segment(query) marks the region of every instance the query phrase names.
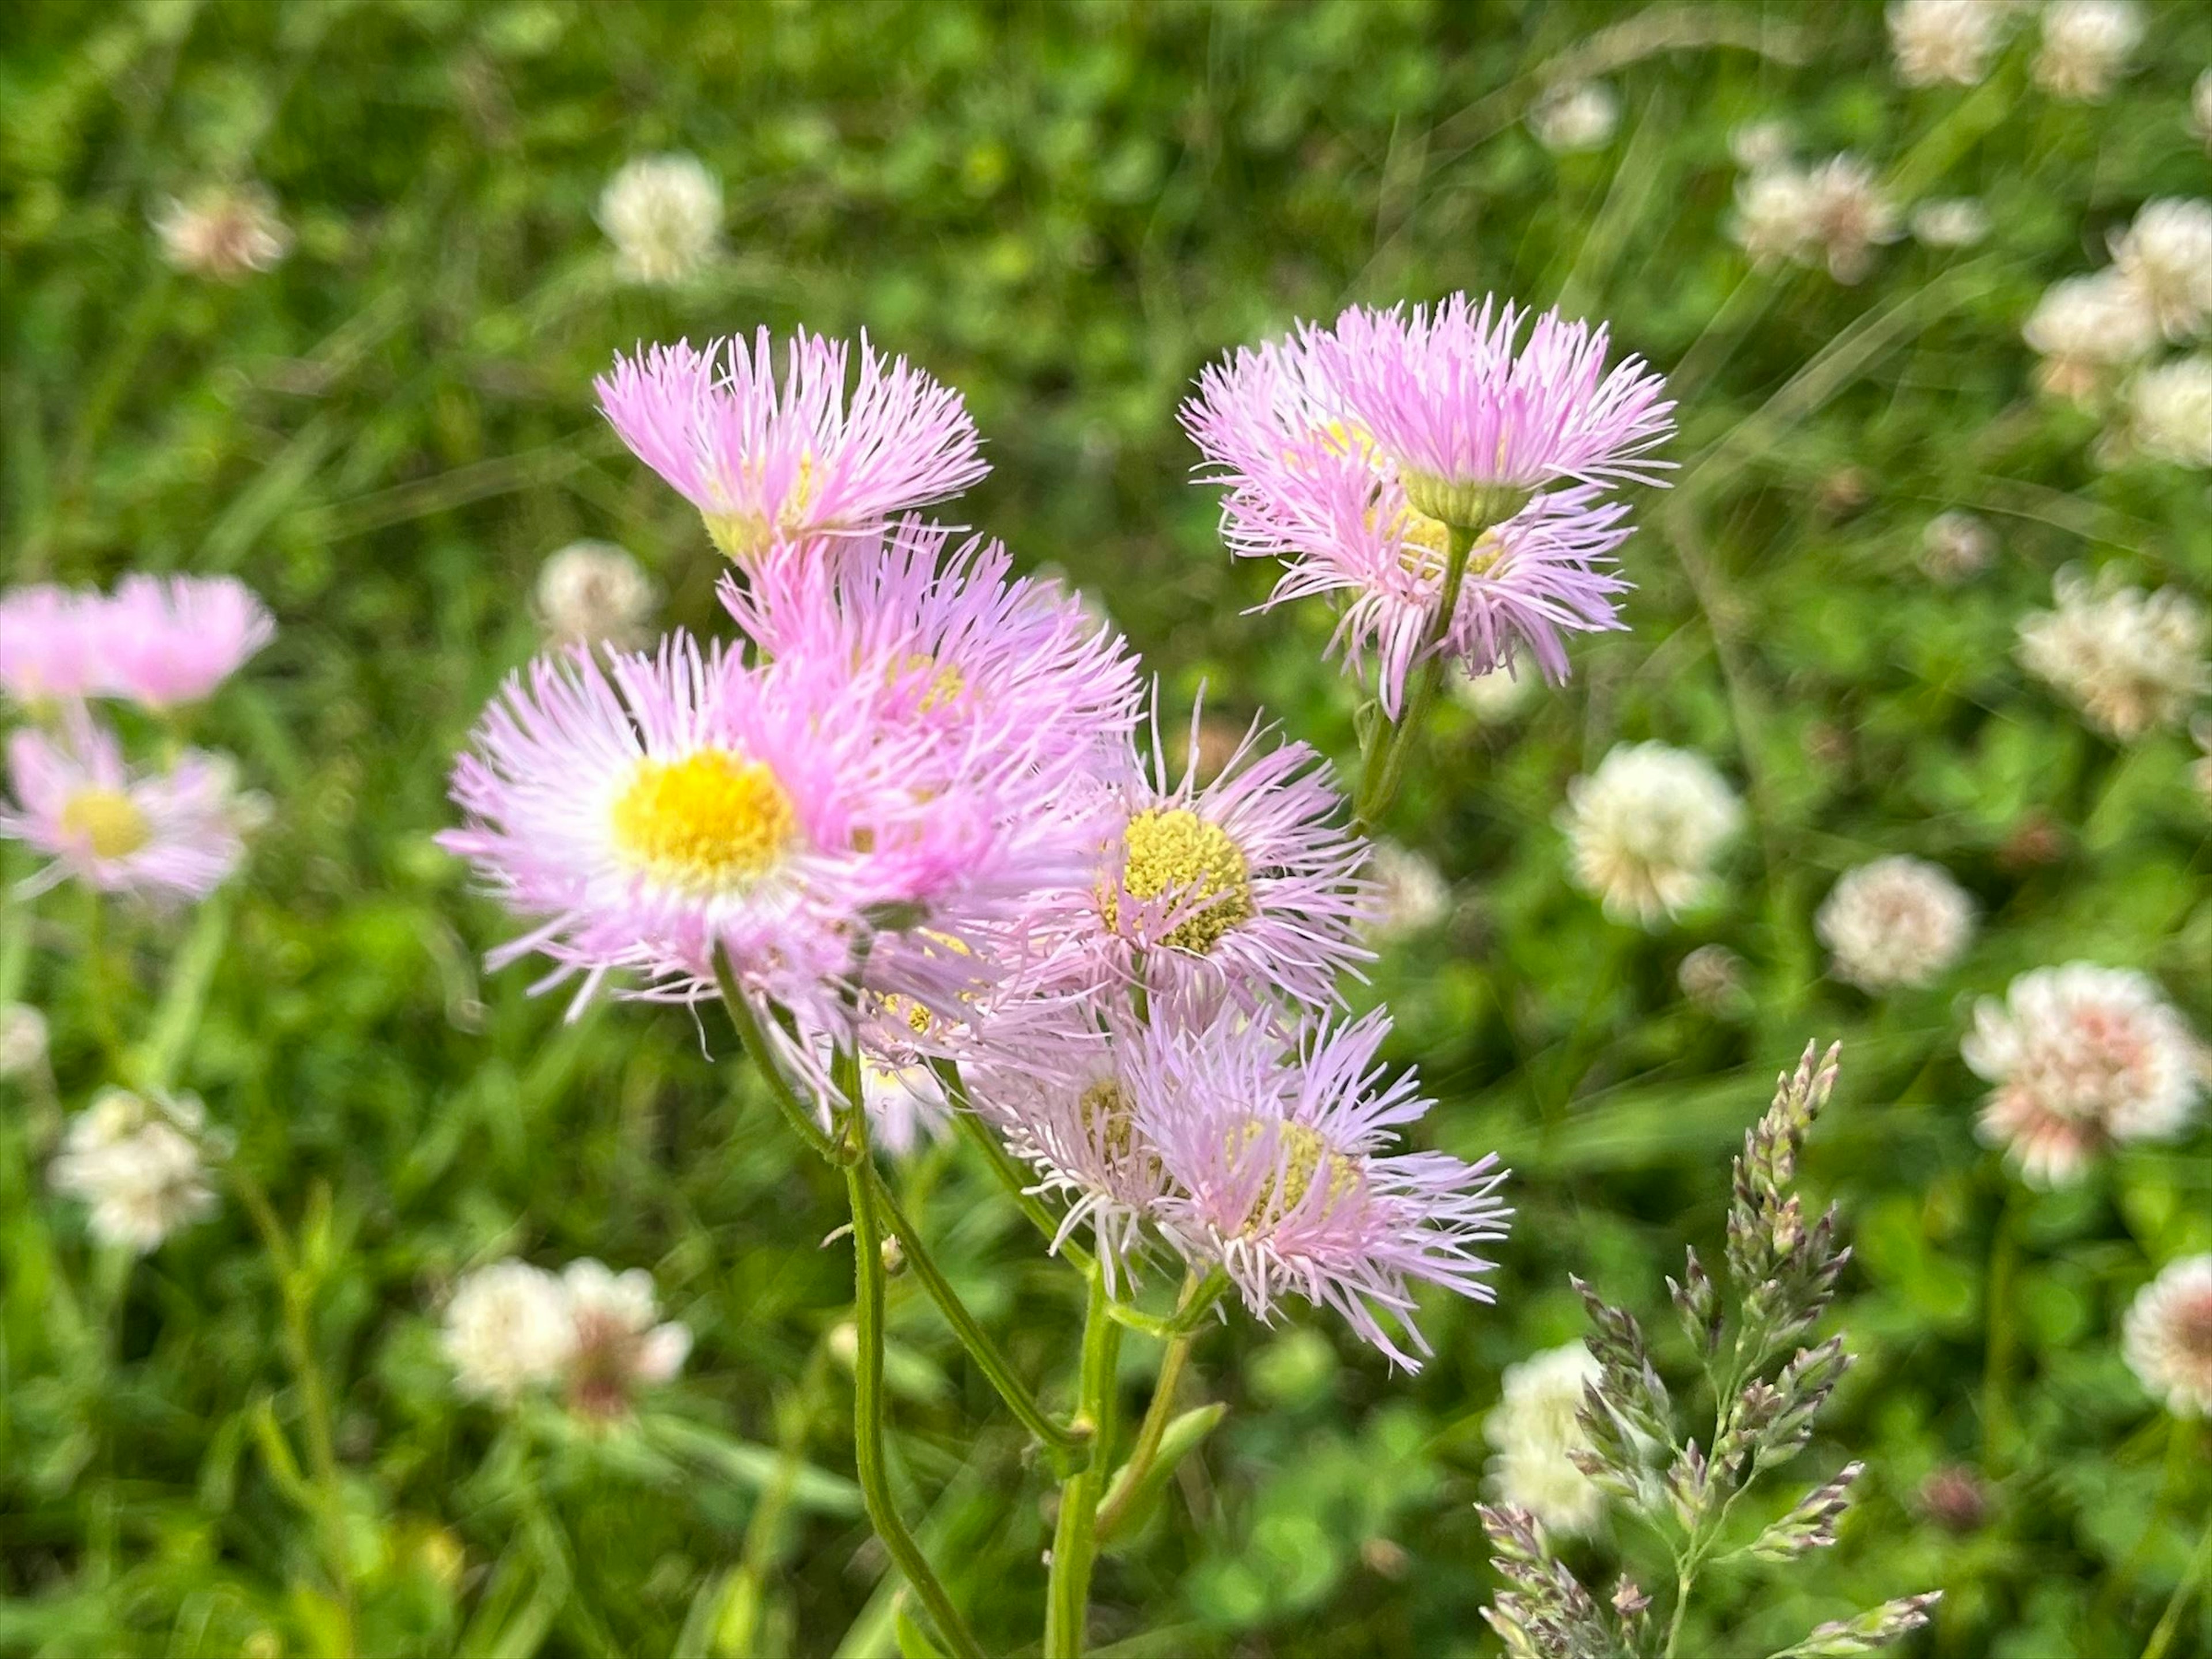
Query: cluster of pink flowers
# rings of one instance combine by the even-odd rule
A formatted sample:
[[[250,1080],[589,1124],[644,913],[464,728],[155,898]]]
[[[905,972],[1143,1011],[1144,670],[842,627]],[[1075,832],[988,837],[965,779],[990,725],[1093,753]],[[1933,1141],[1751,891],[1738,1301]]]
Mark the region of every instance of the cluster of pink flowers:
[[[845,1054],[878,1146],[906,1145],[957,1110],[975,1112],[1066,1205],[1062,1238],[1084,1232],[1117,1284],[1167,1254],[1232,1285],[1262,1318],[1293,1295],[1334,1310],[1398,1364],[1417,1364],[1416,1283],[1486,1298],[1480,1243],[1504,1236],[1499,1170],[1399,1144],[1430,1103],[1378,1058],[1388,1018],[1343,1019],[1338,986],[1364,962],[1380,894],[1323,757],[1258,721],[1218,771],[1171,773],[1133,653],[1074,593],[1013,573],[1006,550],[915,516],[981,476],[975,432],[958,396],[905,362],[799,332],[779,351],[770,338],[647,349],[599,382],[604,411],[629,447],[700,511],[732,567],[721,592],[739,637],[726,647],[673,635],[648,653],[549,657],[514,678],[487,712],[453,780],[465,823],[444,840],[526,925],[493,959],[541,955],[576,990],[686,1000],[742,996],[782,1067],[829,1100]],[[1604,338],[1547,317],[1518,350],[1521,316],[1453,303],[1435,313],[1346,319],[1322,376],[1362,435],[1350,447],[1297,432],[1312,455],[1358,454],[1366,499],[1345,521],[1405,547],[1436,492],[1492,487],[1513,497],[1476,556],[1451,649],[1493,663],[1520,637],[1559,673],[1559,627],[1609,625],[1614,579],[1595,571],[1624,512],[1599,498],[1666,429],[1656,383],[1632,367],[1603,374]],[[1280,473],[1290,516],[1322,485],[1303,463]],[[1238,491],[1255,515],[1264,480]]]
[[[274,636],[274,623],[260,600],[234,578],[125,576],[111,593],[40,583],[0,593],[0,690],[26,721],[8,738],[9,800],[0,801],[0,834],[25,842],[51,860],[32,884],[36,890],[73,878],[99,890],[169,902],[202,897],[227,878],[242,855],[241,824],[252,811],[228,757],[173,745],[158,763],[133,763],[118,731],[93,713],[96,700],[133,704],[173,726],[190,706],[203,702]]]
[[[1182,418],[1225,493],[1223,534],[1235,552],[1286,562],[1270,604],[1322,593],[1343,598],[1335,643],[1356,674],[1373,660],[1377,696],[1395,718],[1414,668],[1441,654],[1477,676],[1528,657],[1553,682],[1567,676],[1566,633],[1618,629],[1617,597],[1628,585],[1613,571],[1613,554],[1628,537],[1628,507],[1608,493],[1622,482],[1656,482],[1662,464],[1650,455],[1673,429],[1662,380],[1633,357],[1607,369],[1607,330],[1456,295],[1432,308],[1345,311],[1332,328],[1310,325],[1207,369]],[[1474,538],[1458,569],[1449,556],[1454,536]]]

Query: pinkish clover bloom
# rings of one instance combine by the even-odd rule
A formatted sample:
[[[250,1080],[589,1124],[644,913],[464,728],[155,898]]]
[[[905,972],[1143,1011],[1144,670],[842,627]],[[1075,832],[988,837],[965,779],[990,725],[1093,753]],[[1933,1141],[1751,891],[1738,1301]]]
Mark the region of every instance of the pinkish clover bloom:
[[[861,338],[857,382],[848,393],[848,345],[799,330],[787,344],[780,383],[770,334],[763,328],[750,349],[736,337],[712,342],[702,353],[685,342],[650,347],[634,357],[617,356],[612,371],[595,382],[603,410],[625,443],[702,513],[716,545],[732,558],[750,561],[776,545],[821,536],[877,530],[901,512],[957,495],[984,476],[976,433],[959,395],[901,358],[887,360]]]

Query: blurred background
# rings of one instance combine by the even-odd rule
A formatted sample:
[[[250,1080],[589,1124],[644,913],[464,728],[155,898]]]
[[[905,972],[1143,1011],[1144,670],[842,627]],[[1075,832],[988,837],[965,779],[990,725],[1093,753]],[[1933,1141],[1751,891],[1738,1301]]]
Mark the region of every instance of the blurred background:
[[[1861,1358],[1805,1477],[1866,1457],[1866,1498],[1835,1552],[1783,1580],[1731,1577],[1698,1653],[1766,1656],[1850,1606],[1936,1585],[1949,1596],[1921,1653],[2136,1656],[2212,1508],[2204,1443],[2168,1427],[2121,1363],[2118,1315],[2159,1262],[2212,1243],[2212,1165],[2202,1139],[2126,1150],[2068,1192],[2027,1192],[1973,1134],[1983,1085],[1958,1057],[1972,1002],[2033,966],[2084,957],[2150,970],[2199,1030],[2212,1029],[2212,898],[2186,733],[2114,744],[2016,665],[2014,630],[2069,564],[2203,594],[2212,574],[2204,471],[2113,461],[2097,413],[2041,397],[2021,327],[2049,283],[2091,269],[2147,198],[2212,192],[2191,84],[2212,58],[2212,14],[2166,4],[2106,96],[2062,100],[2037,87],[2030,6],[1978,85],[1902,85],[1881,5],[916,1],[705,6],[556,0],[17,0],[0,20],[0,543],[9,580],[107,581],[127,568],[238,574],[276,610],[280,636],[218,708],[216,732],[274,810],[222,911],[227,940],[185,1077],[304,1232],[369,1653],[878,1655],[890,1651],[882,1559],[854,1504],[834,1328],[850,1298],[834,1179],[792,1146],[713,1022],[673,1009],[531,999],[528,969],[479,970],[507,927],[435,847],[450,758],[497,682],[546,641],[545,562],[579,538],[626,548],[647,576],[640,620],[717,630],[715,556],[692,512],[622,449],[593,410],[591,378],[635,343],[805,325],[904,353],[967,395],[994,470],[957,514],[1083,587],[1130,635],[1176,708],[1239,727],[1260,709],[1346,761],[1356,692],[1325,657],[1325,608],[1254,614],[1275,573],[1226,554],[1176,410],[1210,358],[1347,303],[1492,291],[1601,319],[1674,380],[1676,487],[1640,495],[1625,633],[1577,641],[1570,686],[1453,701],[1387,831],[1419,860],[1421,894],[1357,1001],[1387,1000],[1432,1093],[1431,1143],[1511,1161],[1519,1214],[1495,1308],[1426,1305],[1436,1361],[1406,1378],[1325,1320],[1233,1321],[1198,1348],[1198,1389],[1233,1409],[1152,1528],[1100,1572],[1098,1639],[1121,1655],[1453,1656],[1494,1652],[1475,1615],[1494,1588],[1476,1521],[1502,1368],[1581,1331],[1568,1273],[1655,1310],[1685,1242],[1717,1237],[1730,1150],[1808,1036],[1844,1039],[1844,1080],[1809,1165],[1859,1247],[1838,1318]],[[265,1253],[226,1209],[118,1279],[40,1176],[58,1120],[18,1091],[0,1159],[0,1654],[317,1654],[337,1638],[266,1424],[292,1411]],[[436,1344],[437,1308],[462,1270],[507,1254],[646,1267],[697,1346],[649,1434],[607,1434],[459,1402]],[[1032,1641],[1048,1486],[926,1304],[894,1310],[902,1490],[990,1642]],[[1620,741],[1647,738],[1708,755],[1749,809],[1712,902],[1652,930],[1616,923],[1571,881],[1559,817],[1569,784]],[[1971,953],[1931,988],[1871,999],[1830,976],[1811,919],[1839,872],[1901,851],[1946,865],[1984,919]],[[978,1170],[940,1148],[902,1167],[963,1291],[1036,1373],[1073,1352],[1069,1284]],[[1747,258],[1739,191],[1764,155],[1861,156],[1893,210],[1839,261]],[[63,1104],[101,1081],[69,907],[10,910],[6,988],[47,1011]],[[666,270],[623,254],[617,170],[668,154],[693,157],[720,199]],[[781,1443],[812,1460],[773,1525],[755,1526]],[[1957,569],[1930,552],[1929,522],[1960,512],[1984,528]],[[1966,237],[1907,228],[1915,206],[1974,201]],[[2212,1620],[2192,1613],[2168,1656],[2212,1652]]]

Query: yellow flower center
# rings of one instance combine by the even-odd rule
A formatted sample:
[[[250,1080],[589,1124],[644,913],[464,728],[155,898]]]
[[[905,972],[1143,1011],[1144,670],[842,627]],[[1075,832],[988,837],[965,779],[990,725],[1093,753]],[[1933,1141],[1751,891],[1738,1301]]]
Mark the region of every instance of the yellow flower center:
[[[887,677],[894,685],[909,680],[927,679],[918,707],[925,714],[950,705],[966,690],[966,680],[961,669],[955,664],[943,663],[926,653],[910,653],[891,667]]]
[[[152,838],[152,828],[143,811],[123,790],[94,786],[78,791],[62,807],[59,822],[64,835],[86,845],[95,858],[111,860],[125,858],[143,848]]]
[[[1124,830],[1123,887],[1134,897],[1149,900],[1170,895],[1193,907],[1161,941],[1169,946],[1205,955],[1224,934],[1255,915],[1248,860],[1224,830],[1187,809],[1152,809],[1133,817]],[[1103,894],[1103,910],[1109,927],[1119,927],[1117,896],[1109,890]]]
[[[768,765],[725,751],[706,749],[676,762],[641,761],[611,811],[617,846],[635,864],[669,884],[705,894],[745,887],[772,870],[797,832],[792,800]]]
[[[1357,1159],[1334,1149],[1316,1130],[1296,1122],[1248,1118],[1231,1127],[1224,1140],[1232,1162],[1243,1157],[1253,1144],[1271,1139],[1278,1170],[1265,1181],[1240,1229],[1246,1236],[1261,1231],[1297,1210],[1319,1179],[1325,1184],[1319,1215],[1322,1218],[1364,1187],[1364,1176]]]
[[[761,552],[771,544],[778,531],[787,535],[807,526],[807,511],[816,493],[816,462],[811,455],[801,456],[796,479],[778,507],[773,521],[757,511],[702,514],[714,546],[732,560],[742,560]],[[751,473],[757,490],[760,482],[760,468],[752,465],[744,470]]]

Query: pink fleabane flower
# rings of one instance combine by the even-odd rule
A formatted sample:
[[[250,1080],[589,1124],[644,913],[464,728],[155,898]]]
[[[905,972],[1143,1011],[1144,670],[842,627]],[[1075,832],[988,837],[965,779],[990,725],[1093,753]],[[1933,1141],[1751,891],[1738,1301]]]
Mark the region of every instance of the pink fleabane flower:
[[[126,575],[99,611],[96,635],[106,665],[102,692],[161,709],[204,699],[275,636],[274,622],[260,599],[234,577]]]
[[[13,589],[0,596],[0,687],[17,703],[29,707],[97,695],[104,678],[104,662],[88,622],[88,603],[99,596],[44,583]]]
[[[14,805],[0,811],[0,835],[21,841],[53,861],[29,884],[34,892],[73,878],[104,892],[131,892],[157,901],[199,898],[214,890],[234,869],[244,850],[234,813],[234,772],[228,761],[196,750],[185,751],[165,773],[146,774],[127,767],[115,736],[85,716],[80,705],[68,722],[65,741],[28,728],[15,732],[8,743]]]
[[[848,663],[855,678],[879,687],[878,716],[895,726],[926,730],[951,746],[981,744],[1027,755],[1034,769],[1028,801],[1007,804],[1025,811],[1051,811],[1058,784],[1105,751],[1127,744],[1134,730],[1141,696],[1135,659],[1119,635],[1099,625],[1077,597],[1049,580],[1010,578],[1011,562],[1001,544],[974,538],[948,550],[950,532],[909,517],[878,541],[852,541],[824,550],[823,557],[772,560],[754,568],[744,585],[726,577],[721,595],[736,620],[763,653],[774,659],[799,658]]]
[[[1133,1059],[1133,1127],[1164,1170],[1167,1188],[1155,1206],[1163,1230],[1197,1270],[1225,1272],[1251,1312],[1266,1320],[1288,1294],[1333,1310],[1395,1364],[1413,1370],[1430,1348],[1413,1323],[1413,1281],[1425,1281],[1481,1302],[1493,1297],[1483,1278],[1493,1267],[1474,1247],[1505,1237],[1510,1212],[1495,1196],[1506,1175],[1490,1157],[1474,1165],[1444,1153],[1391,1151],[1401,1130],[1429,1110],[1411,1074],[1387,1082],[1375,1056],[1389,1024],[1379,1011],[1345,1026],[1310,1025],[1288,1035],[1270,1021],[1224,1010],[1209,1020],[1159,1032]]]
[[[595,381],[602,410],[626,444],[701,512],[717,547],[732,558],[750,561],[780,543],[878,529],[901,512],[957,495],[986,474],[975,428],[959,395],[901,358],[886,359],[861,337],[857,383],[847,392],[848,346],[799,329],[787,343],[779,383],[771,336],[763,328],[750,349],[737,337],[714,341],[702,352],[683,342],[617,358],[612,372]]]
[[[653,657],[619,656],[603,670],[588,652],[536,663],[493,703],[455,770],[453,792],[469,823],[441,841],[473,863],[493,892],[535,926],[491,955],[494,966],[537,951],[556,964],[547,985],[581,974],[580,1003],[612,972],[641,974],[650,994],[690,1000],[712,994],[715,951],[726,952],[743,986],[792,1009],[809,1031],[850,1033],[846,999],[867,938],[865,984],[915,998],[928,1008],[953,1008],[994,952],[981,946],[1018,908],[1033,880],[1067,878],[1076,844],[1060,825],[1012,822],[995,805],[1006,762],[968,750],[950,757],[922,732],[891,730],[875,715],[876,687],[854,682],[846,664],[795,659],[754,670],[677,635]]]

